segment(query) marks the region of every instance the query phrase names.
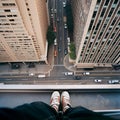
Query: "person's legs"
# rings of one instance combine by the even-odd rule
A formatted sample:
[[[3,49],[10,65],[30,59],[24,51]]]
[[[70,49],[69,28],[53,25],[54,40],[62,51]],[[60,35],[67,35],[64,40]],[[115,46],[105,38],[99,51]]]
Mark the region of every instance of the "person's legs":
[[[25,104],[12,109],[10,108],[4,108],[2,109],[1,107],[0,112],[0,119],[9,120],[23,120],[21,119],[26,120],[58,120],[58,110],[60,102],[60,96],[58,92],[53,92],[52,97],[51,95],[50,105],[47,104],[43,102],[34,102],[29,104]]]
[[[22,114],[22,117],[23,115],[25,119],[30,120],[42,120],[46,119],[49,120],[57,120],[57,113],[54,108],[53,108],[49,105],[43,102],[34,102],[30,104],[25,104],[21,106],[19,106],[13,109],[16,111],[17,111],[17,112]]]
[[[62,93],[61,97],[61,101],[63,108],[63,120],[112,120],[110,118],[106,117],[103,116],[99,114],[85,108],[80,106],[73,108],[71,106],[70,101],[70,97],[69,93],[65,91],[65,92]]]

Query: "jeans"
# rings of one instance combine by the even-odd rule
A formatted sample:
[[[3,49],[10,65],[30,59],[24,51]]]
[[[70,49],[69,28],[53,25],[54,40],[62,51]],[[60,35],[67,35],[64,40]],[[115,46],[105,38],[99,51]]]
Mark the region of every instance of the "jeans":
[[[91,111],[80,106],[79,107],[71,108],[67,109],[64,113],[61,112],[57,113],[54,108],[53,108],[47,104],[42,102],[34,102],[30,104],[25,104],[12,109],[10,108],[0,108],[0,120],[113,120],[110,118],[106,118],[106,117]]]

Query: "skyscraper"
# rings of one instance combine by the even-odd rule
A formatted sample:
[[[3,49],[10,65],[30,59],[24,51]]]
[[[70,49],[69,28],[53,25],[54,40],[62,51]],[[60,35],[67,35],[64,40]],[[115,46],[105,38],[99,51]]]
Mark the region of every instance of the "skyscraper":
[[[48,22],[46,5],[46,1],[44,0],[0,0],[0,62],[32,62],[43,61],[47,62],[47,46],[46,34],[48,26]]]
[[[118,0],[72,0],[72,4],[74,21],[74,39],[76,46],[76,54],[77,56],[75,65],[79,68],[92,68],[96,66],[111,66],[111,64],[118,63],[120,63],[120,1]]]

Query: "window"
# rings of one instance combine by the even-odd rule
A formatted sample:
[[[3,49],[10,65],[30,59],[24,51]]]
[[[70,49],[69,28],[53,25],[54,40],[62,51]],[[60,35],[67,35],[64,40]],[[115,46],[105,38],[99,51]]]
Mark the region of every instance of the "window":
[[[85,40],[84,44],[85,46],[87,42]]]
[[[115,4],[119,3],[118,2],[118,0],[115,0],[114,3]]]
[[[113,26],[115,24],[116,20],[117,19],[113,20],[112,24],[110,25]]]
[[[117,14],[118,15],[120,15],[120,9]]]
[[[105,42],[100,43],[103,45],[104,43]]]
[[[106,39],[109,34],[109,33],[110,32],[106,33],[105,38]]]
[[[8,6],[10,4],[6,3],[2,3],[3,6]]]
[[[111,37],[111,39],[114,37],[115,33],[113,33]]]
[[[10,12],[10,9],[5,9],[7,10],[3,10],[6,12]]]
[[[106,8],[103,8],[103,9],[101,13],[100,17],[103,17],[105,13]]]
[[[9,19],[9,21],[14,21],[14,19]]]
[[[99,5],[101,1],[102,0],[97,0],[97,5]]]
[[[111,8],[111,9],[108,16],[109,18],[111,16],[114,10],[114,8]]]
[[[7,16],[3,15],[0,15],[1,18],[2,16],[2,18]]]
[[[101,21],[100,19],[97,25],[95,30],[98,30],[98,28],[101,22]]]
[[[98,44],[98,42],[96,42],[95,46],[99,45]]]
[[[94,20],[91,20],[91,21],[89,28],[89,32],[91,30]]]
[[[17,15],[13,15],[13,17],[17,17]]]
[[[114,29],[116,30],[120,29],[118,28]]]
[[[12,15],[7,15],[7,17],[12,17]]]
[[[15,3],[9,3],[9,6],[15,6]]]
[[[94,11],[92,18],[95,18],[97,11]]]
[[[109,3],[109,0],[106,0],[105,5],[106,7]]]

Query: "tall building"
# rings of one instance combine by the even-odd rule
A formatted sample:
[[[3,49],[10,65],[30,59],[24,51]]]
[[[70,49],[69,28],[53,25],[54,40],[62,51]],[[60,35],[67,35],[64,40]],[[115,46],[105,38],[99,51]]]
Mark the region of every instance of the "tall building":
[[[74,22],[74,39],[76,46],[76,53],[77,57],[76,59],[75,66],[79,68],[93,68],[97,66],[111,66],[111,64],[118,63],[120,63],[120,0],[72,0],[71,3],[72,3]]]
[[[47,46],[48,46],[46,38],[46,34],[48,26],[48,22],[46,5],[46,1],[44,0],[0,0],[0,62],[32,62],[45,61],[47,64]]]

